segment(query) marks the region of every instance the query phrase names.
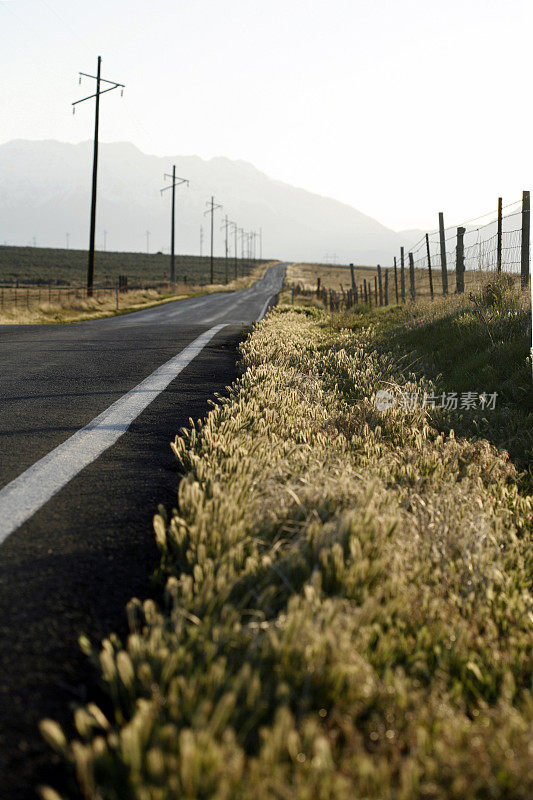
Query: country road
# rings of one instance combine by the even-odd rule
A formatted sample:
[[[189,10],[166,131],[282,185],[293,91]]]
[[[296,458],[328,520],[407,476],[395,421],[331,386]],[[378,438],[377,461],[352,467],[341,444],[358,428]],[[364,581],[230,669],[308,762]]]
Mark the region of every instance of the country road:
[[[85,659],[78,653],[77,636],[84,631],[95,643],[112,630],[126,634],[124,607],[131,596],[147,596],[150,592],[150,576],[157,559],[150,523],[158,503],[173,506],[179,475],[168,443],[187,421],[205,416],[212,393],[222,391],[236,376],[236,348],[248,325],[261,318],[281,288],[286,265],[271,266],[264,278],[248,289],[178,301],[123,316],[63,326],[0,326],[0,716],[0,796],[15,800],[34,798],[34,784],[61,779],[61,769],[39,737],[36,726],[44,715],[69,723],[69,706],[84,699],[92,677]]]

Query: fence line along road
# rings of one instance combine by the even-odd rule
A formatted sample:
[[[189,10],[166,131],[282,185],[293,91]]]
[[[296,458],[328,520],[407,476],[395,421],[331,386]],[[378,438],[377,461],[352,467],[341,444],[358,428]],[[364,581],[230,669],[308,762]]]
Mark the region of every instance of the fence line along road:
[[[532,311],[531,356],[533,370],[533,284],[530,273],[530,191],[523,191],[522,199],[504,207],[502,198],[498,198],[497,210],[455,226],[445,227],[443,213],[439,212],[439,225],[437,229],[424,235],[416,244],[409,248],[401,247],[388,266],[366,267],[350,267],[351,288],[345,289],[340,283],[340,292],[330,287],[326,288],[318,277],[316,289],[299,284],[294,286],[292,294],[315,294],[329,310],[349,309],[361,304],[372,306],[384,306],[464,293],[477,287],[481,281],[496,275],[504,274],[518,283],[523,291],[530,290]]]
[[[379,265],[375,268],[350,266],[351,287],[346,290],[341,283],[339,291],[323,286],[319,277],[316,288],[295,284],[293,293],[314,294],[331,310],[349,309],[360,304],[380,306],[410,302],[463,293],[477,287],[480,281],[495,275],[505,274],[519,283],[523,291],[530,289],[533,310],[533,283],[530,276],[530,191],[523,191],[522,199],[504,207],[502,198],[498,199],[498,210],[456,226],[445,227],[443,213],[439,212],[439,228],[427,233],[413,246],[407,249],[402,247],[389,266]],[[533,312],[531,354],[533,363]]]

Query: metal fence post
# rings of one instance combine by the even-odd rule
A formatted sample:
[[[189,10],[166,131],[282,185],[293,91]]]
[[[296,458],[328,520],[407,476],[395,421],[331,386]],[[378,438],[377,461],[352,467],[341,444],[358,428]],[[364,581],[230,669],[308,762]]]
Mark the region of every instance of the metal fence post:
[[[456,259],[456,293],[464,294],[464,272],[465,268],[464,261],[464,235],[467,230],[463,227],[457,227],[457,234]]]
[[[397,263],[397,259],[398,258],[394,257],[394,272],[395,288],[395,292],[396,304],[398,305],[399,301],[398,284]]]
[[[384,291],[384,302],[385,306],[388,306],[388,279],[389,269],[385,270]]]
[[[412,253],[410,251],[409,256],[409,265],[410,283],[410,287],[411,301],[415,303],[415,279],[414,262],[414,258]]]
[[[521,287],[524,291],[528,286],[530,250],[530,192],[524,190],[522,200],[522,225],[521,248]]]
[[[442,282],[443,296],[448,294],[447,258],[446,255],[446,247],[444,223],[444,219],[443,212],[439,212],[439,223],[440,245],[440,254],[441,266]]]
[[[428,265],[429,280],[431,300],[435,299],[434,298],[433,282],[432,273],[431,257],[429,240],[429,236],[426,232],[426,245]]]

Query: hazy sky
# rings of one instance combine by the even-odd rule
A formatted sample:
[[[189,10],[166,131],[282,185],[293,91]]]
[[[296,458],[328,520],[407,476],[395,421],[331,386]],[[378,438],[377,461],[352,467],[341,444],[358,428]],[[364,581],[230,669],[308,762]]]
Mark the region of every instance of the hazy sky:
[[[531,51],[533,0],[199,0],[0,0],[0,143],[16,138],[80,141],[92,138],[93,102],[84,104],[73,117],[69,103],[91,92],[90,81],[78,86],[77,71],[94,73],[97,54],[103,56],[103,76],[128,85],[123,99],[115,92],[102,99],[101,139],[133,141],[144,151],[160,155],[183,154],[220,155],[247,160],[271,176],[347,202],[393,228],[434,227],[437,211],[444,210],[450,224],[493,209],[500,193],[506,202],[518,199],[523,188],[533,189],[533,119],[531,100]]]

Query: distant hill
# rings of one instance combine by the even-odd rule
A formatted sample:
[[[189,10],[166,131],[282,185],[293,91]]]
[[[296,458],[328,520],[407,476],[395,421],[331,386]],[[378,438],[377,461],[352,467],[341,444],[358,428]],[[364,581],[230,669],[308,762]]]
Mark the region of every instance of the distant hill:
[[[177,251],[184,253],[200,253],[200,225],[204,226],[204,256],[208,246],[208,219],[203,216],[206,202],[211,195],[224,206],[216,225],[216,254],[223,255],[223,237],[219,229],[224,212],[246,230],[263,229],[263,256],[294,260],[325,261],[335,258],[340,263],[389,263],[403,241],[401,236],[348,205],[269,178],[247,162],[219,157],[207,161],[195,156],[171,156],[164,158],[145,154],[130,143],[111,143],[100,146],[97,246],[102,249],[106,229],[108,250],[146,251],[146,230],[150,231],[150,251],[169,249],[170,192],[160,195],[164,175],[175,162],[178,175],[190,179],[190,188],[177,189]],[[0,146],[0,243],[27,245],[35,241],[37,246],[64,247],[68,231],[70,248],[86,248],[88,239],[92,154],[92,143],[70,144],[53,141],[14,140]]]
[[[401,245],[403,245],[407,250],[412,247],[419,243],[425,236],[426,231],[419,229],[411,229],[398,232],[397,236],[398,236],[401,241]]]

